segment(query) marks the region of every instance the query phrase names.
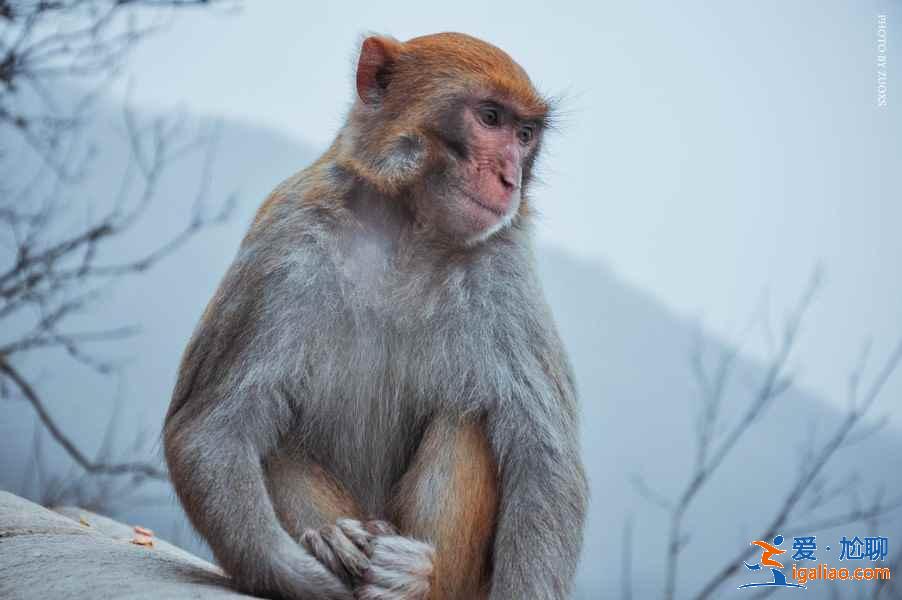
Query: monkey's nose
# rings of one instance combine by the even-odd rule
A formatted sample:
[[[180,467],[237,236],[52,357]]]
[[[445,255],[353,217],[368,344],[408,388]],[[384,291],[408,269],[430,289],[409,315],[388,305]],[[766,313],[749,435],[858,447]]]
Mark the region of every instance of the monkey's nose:
[[[519,188],[521,176],[519,167],[510,165],[503,166],[499,173],[499,178],[505,190],[511,192]]]

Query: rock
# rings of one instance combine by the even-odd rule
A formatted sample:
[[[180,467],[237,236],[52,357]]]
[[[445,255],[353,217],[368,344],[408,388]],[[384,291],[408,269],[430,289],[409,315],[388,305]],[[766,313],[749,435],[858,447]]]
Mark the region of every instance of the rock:
[[[190,599],[212,600],[250,597],[228,588],[229,580],[218,567],[154,536],[153,547],[133,544],[134,532],[132,527],[78,508],[66,507],[53,511],[9,493],[0,491],[0,597],[5,600],[94,598],[117,599]]]

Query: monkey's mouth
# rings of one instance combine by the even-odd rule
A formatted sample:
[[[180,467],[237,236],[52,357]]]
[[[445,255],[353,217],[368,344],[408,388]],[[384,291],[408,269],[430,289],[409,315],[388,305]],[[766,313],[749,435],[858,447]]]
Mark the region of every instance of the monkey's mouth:
[[[488,204],[483,201],[476,196],[469,193],[464,190],[461,190],[462,196],[468,200],[473,204],[490,213],[498,217],[505,217],[505,210]]]

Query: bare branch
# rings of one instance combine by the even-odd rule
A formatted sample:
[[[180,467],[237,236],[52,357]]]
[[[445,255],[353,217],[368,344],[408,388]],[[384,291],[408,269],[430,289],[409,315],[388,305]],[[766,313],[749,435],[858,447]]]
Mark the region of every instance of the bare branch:
[[[207,202],[219,128],[192,133],[184,116],[141,120],[126,106],[124,113],[126,147],[130,151],[119,189],[111,198],[81,198],[78,186],[85,179],[96,150],[90,136],[96,101],[118,75],[131,51],[149,35],[159,30],[173,9],[194,6],[235,7],[237,2],[225,0],[0,0],[0,132],[8,142],[22,142],[7,152],[0,151],[0,159],[14,159],[0,182],[0,246],[0,323],[6,325],[0,345],[0,394],[21,396],[34,408],[39,424],[32,456],[32,477],[46,503],[75,498],[81,505],[98,505],[106,497],[127,497],[142,480],[166,480],[166,472],[152,463],[113,459],[113,416],[94,460],[55,421],[35,382],[15,367],[20,356],[60,349],[72,360],[107,376],[120,365],[94,353],[95,346],[134,334],[135,327],[116,326],[93,330],[70,326],[77,314],[90,307],[125,277],[140,274],[176,252],[203,229],[226,221],[235,199],[209,207]],[[113,254],[113,243],[134,232],[155,201],[161,177],[171,165],[200,150],[204,156],[193,209],[185,225],[136,255]],[[69,475],[47,474],[40,442],[43,429],[75,462]],[[75,225],[67,211],[72,206],[83,207],[85,214]],[[131,451],[139,453],[140,435]]]
[[[639,495],[651,503],[663,509],[670,511],[673,509],[673,502],[664,495],[650,487],[643,477],[637,474],[633,474],[630,478],[630,482]]]
[[[786,526],[799,531],[814,531],[833,528],[838,526],[856,522],[869,520],[884,515],[902,507],[902,496],[888,502],[882,502],[878,499],[875,503],[865,509],[855,508],[845,513],[830,516],[808,522],[798,526],[792,524]]]
[[[87,0],[49,2],[7,0],[0,4],[0,123],[17,133],[61,176],[70,175],[69,166],[58,154],[67,145],[72,133],[83,125],[82,117],[99,89],[104,88],[120,72],[133,47],[160,28],[169,9],[182,9],[194,6],[235,7],[238,3],[211,0]],[[50,90],[57,82],[76,79],[82,88],[90,89],[77,103],[71,114],[67,114]]]
[[[781,341],[776,354],[769,362],[762,381],[738,419],[719,442],[714,442],[714,435],[727,386],[735,370],[737,348],[728,348],[723,351],[713,378],[709,376],[702,362],[699,349],[692,353],[693,372],[703,394],[702,408],[696,433],[697,454],[692,473],[671,510],[667,549],[667,568],[665,578],[664,599],[671,600],[675,597],[679,559],[688,539],[682,527],[685,514],[699,493],[755,422],[759,420],[772,403],[791,386],[791,378],[785,374],[788,361],[794,348],[803,318],[808,310],[821,281],[821,272],[816,269],[799,301],[786,320]]]
[[[784,527],[788,519],[813,481],[843,444],[847,437],[864,414],[871,408],[893,372],[897,369],[902,358],[902,339],[888,356],[883,366],[872,381],[867,393],[861,401],[857,401],[854,396],[845,416],[831,437],[824,444],[811,462],[808,469],[789,491],[769,524],[759,538],[767,539],[777,534],[778,530]],[[737,571],[742,560],[750,554],[744,549],[728,562],[709,579],[695,598],[700,599],[709,598],[723,583],[728,577]],[[897,503],[888,503],[863,514],[873,516],[885,513],[898,507]],[[860,377],[860,362],[849,377],[853,379]],[[857,382],[849,388],[857,388]],[[856,510],[851,515],[859,514]]]
[[[61,429],[51,416],[45,405],[29,382],[4,358],[0,356],[0,371],[8,377],[20,391],[22,395],[32,406],[36,412],[41,422],[54,439],[78,465],[88,473],[114,475],[129,474],[154,479],[169,480],[165,471],[149,463],[138,462],[116,463],[93,461],[86,456],[77,446]]]

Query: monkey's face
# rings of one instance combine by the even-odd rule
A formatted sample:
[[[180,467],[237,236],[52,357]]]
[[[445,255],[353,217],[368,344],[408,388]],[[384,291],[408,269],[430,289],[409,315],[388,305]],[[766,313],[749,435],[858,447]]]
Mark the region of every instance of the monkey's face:
[[[418,211],[435,228],[447,235],[468,245],[481,242],[512,222],[520,208],[524,183],[537,146],[541,125],[539,121],[523,118],[508,104],[485,97],[471,97],[455,103],[435,129],[429,128],[435,143],[432,151],[440,155],[423,191],[419,194]]]
[[[460,243],[471,246],[485,240],[526,212],[524,199],[544,124],[548,121],[549,103],[537,93],[524,70],[500,49],[464,34],[442,33],[402,42],[381,36],[371,36],[362,43],[356,77],[358,99],[337,145],[341,163],[388,198],[410,198],[418,224]]]

